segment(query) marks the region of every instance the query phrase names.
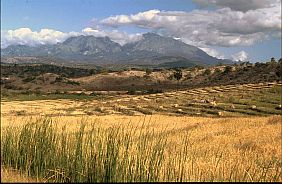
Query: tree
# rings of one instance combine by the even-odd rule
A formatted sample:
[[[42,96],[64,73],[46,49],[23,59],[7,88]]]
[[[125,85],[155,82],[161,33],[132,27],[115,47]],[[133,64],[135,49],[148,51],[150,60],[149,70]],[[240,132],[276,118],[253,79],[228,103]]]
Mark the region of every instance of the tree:
[[[146,74],[146,75],[150,75],[152,73],[152,69],[146,68],[146,72],[145,70]]]
[[[188,80],[193,78],[193,77],[191,73],[189,73],[185,76],[186,80]]]
[[[218,68],[217,67],[214,71],[215,74],[217,74],[221,73],[221,70]]]
[[[276,69],[276,72],[275,72],[277,76],[278,76],[281,81],[282,77],[282,58],[280,58],[278,62],[278,65]]]
[[[183,75],[181,69],[177,69],[174,73],[173,76],[177,81],[177,85],[179,86],[179,81],[182,77]]]
[[[210,69],[206,69],[203,74],[204,75],[210,75],[211,74],[211,70]]]
[[[232,71],[232,67],[230,66],[226,66],[224,72],[226,74],[230,73]]]
[[[182,71],[179,69],[177,69],[174,73],[174,78],[179,81],[182,77]]]
[[[271,60],[271,62],[276,62],[274,57],[272,57]]]

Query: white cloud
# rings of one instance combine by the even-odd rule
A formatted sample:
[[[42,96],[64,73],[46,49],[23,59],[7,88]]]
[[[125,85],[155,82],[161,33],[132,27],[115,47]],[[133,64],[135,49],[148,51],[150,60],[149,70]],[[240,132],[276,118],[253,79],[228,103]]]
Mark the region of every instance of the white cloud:
[[[248,53],[244,51],[239,51],[241,52],[236,53],[231,56],[234,61],[246,61],[248,58]]]
[[[150,22],[154,23],[156,15],[161,12],[158,10],[153,9],[155,10],[144,11],[146,12],[141,12],[137,14],[128,16],[129,15],[122,15],[112,16],[106,19],[100,21],[100,23],[107,25],[116,26],[130,24],[134,23],[139,26],[142,27],[143,24],[146,28]],[[155,26],[152,23],[151,27]]]
[[[92,35],[98,37],[103,37],[107,36],[112,40],[118,43],[123,44],[130,42],[136,41],[142,38],[142,35],[137,33],[138,34],[127,34],[126,32],[122,32],[117,30],[105,31],[97,29],[87,28],[84,29],[80,32],[64,32],[58,31],[51,29],[41,29],[38,33],[37,31],[33,31],[29,28],[20,28],[13,30],[1,31],[1,48],[5,48],[10,45],[26,45],[33,46],[45,44],[55,44],[58,42],[62,42],[66,40],[68,38],[73,36],[84,35]]]
[[[212,48],[204,47],[206,48],[199,48],[204,51],[211,56],[221,59],[225,59],[227,58],[223,55],[225,54],[220,53],[216,50]]]
[[[130,15],[118,15],[109,17],[101,20],[93,19],[93,26],[85,28],[80,32],[63,32],[51,29],[42,29],[38,32],[32,30],[28,28],[22,28],[14,30],[1,31],[1,48],[6,47],[12,44],[24,44],[29,45],[48,44],[52,44],[63,41],[71,36],[84,35],[93,35],[99,37],[107,36],[112,40],[121,44],[136,41],[142,38],[142,34],[129,34],[118,29],[121,26],[134,26],[148,29],[148,31],[154,31],[165,36],[170,36],[181,40],[186,43],[202,48],[211,55],[218,57],[225,57],[216,51],[211,49],[214,46],[228,47],[239,46],[249,46],[266,39],[276,38],[281,38],[281,6],[279,1],[275,0],[264,0],[270,2],[269,4],[261,3],[263,0],[250,0],[253,8],[248,8],[246,12],[240,11],[236,11],[235,4],[240,2],[244,5],[243,1],[239,0],[232,4],[231,0],[222,1],[220,0],[208,0],[207,5],[211,4],[214,2],[216,6],[225,7],[214,10],[194,10],[190,12],[180,11],[162,11],[154,9]],[[193,0],[196,1],[200,4],[200,0]]]
[[[10,45],[14,45],[16,44],[33,46],[41,44],[55,44],[55,43],[64,41],[66,39],[71,36],[76,36],[79,34],[74,32],[65,33],[51,29],[42,29],[38,32],[32,30],[28,28],[20,28],[15,30],[1,31],[1,48],[4,48]]]
[[[201,7],[215,6],[218,7],[228,7],[232,9],[233,10],[239,11],[243,11],[245,12],[249,10],[255,10],[257,9],[270,7],[274,5],[275,4],[279,3],[279,0],[192,0]]]
[[[98,29],[95,29],[87,27],[88,28],[83,29],[82,32],[83,34],[88,35],[92,35],[98,37],[103,37],[107,36],[113,41],[118,43],[122,45],[126,43],[137,41],[141,39],[142,38],[142,34],[137,33],[135,34],[128,34],[128,33],[116,30],[106,31]]]
[[[246,12],[235,11],[229,8],[222,8],[214,11],[202,10],[194,10],[190,12],[178,11],[169,11],[151,10],[131,15],[122,15],[112,16],[99,21],[99,23],[105,26],[116,27],[127,25],[131,25],[143,28],[147,28],[153,30],[158,31],[166,35],[180,38],[187,43],[202,47],[213,46],[222,46],[226,47],[239,46],[248,46],[265,39],[268,38],[276,33],[281,31],[281,12],[279,3],[268,7],[254,10],[250,10]]]

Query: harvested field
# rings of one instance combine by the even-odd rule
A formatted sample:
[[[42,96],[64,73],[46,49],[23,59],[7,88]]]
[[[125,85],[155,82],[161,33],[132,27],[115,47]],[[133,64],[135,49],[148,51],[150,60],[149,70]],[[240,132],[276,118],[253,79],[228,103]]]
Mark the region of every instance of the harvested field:
[[[23,181],[76,182],[132,182],[163,181],[282,181],[281,170],[282,157],[281,126],[281,83],[220,86],[181,91],[144,95],[120,95],[83,99],[81,95],[77,100],[73,95],[71,99],[42,99],[22,100],[2,99],[1,104],[1,164],[7,169],[0,172],[15,178],[10,182]],[[25,173],[19,177],[18,172]]]

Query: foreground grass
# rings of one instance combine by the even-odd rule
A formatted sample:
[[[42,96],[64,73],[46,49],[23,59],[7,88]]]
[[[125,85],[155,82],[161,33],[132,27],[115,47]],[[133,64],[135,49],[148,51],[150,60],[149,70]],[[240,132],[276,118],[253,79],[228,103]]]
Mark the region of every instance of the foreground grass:
[[[5,168],[1,167],[1,183],[28,183],[45,182],[42,180],[30,177],[23,173],[21,173],[16,170],[9,168]]]
[[[114,182],[177,181],[281,181],[281,115],[267,118],[199,119],[195,121],[172,125],[161,122],[153,122],[147,119],[136,123],[120,124],[108,122],[107,126],[81,118],[77,128],[70,128],[67,123],[61,123],[59,118],[56,123],[50,118],[44,117],[24,123],[20,126],[6,126],[1,129],[1,164],[23,171],[31,176],[54,182]]]

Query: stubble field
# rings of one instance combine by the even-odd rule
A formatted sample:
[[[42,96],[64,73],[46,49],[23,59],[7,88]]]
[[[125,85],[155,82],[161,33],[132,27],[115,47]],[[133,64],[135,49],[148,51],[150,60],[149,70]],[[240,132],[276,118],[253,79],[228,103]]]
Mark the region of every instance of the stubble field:
[[[192,91],[181,91],[143,96],[131,95],[86,99],[44,99],[43,97],[29,101],[18,99],[3,99],[1,103],[1,165],[7,168],[13,168],[41,181],[68,182],[75,182],[86,181],[90,182],[147,181],[282,181],[281,170],[282,162],[281,143],[281,117],[279,108],[281,93],[279,84],[248,85],[248,90],[244,90],[230,86],[212,89],[206,94],[207,89],[200,89]]]

